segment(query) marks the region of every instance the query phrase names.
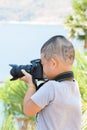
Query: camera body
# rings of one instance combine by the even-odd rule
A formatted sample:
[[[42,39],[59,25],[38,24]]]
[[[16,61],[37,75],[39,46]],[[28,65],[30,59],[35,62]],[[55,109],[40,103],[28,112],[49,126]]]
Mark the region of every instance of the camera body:
[[[11,80],[10,78],[11,82],[13,80],[17,80],[17,79],[22,77],[25,75],[20,71],[23,69],[27,72],[31,74],[33,79],[42,80],[44,80],[43,73],[43,68],[41,62],[41,60],[39,59],[34,59],[36,60],[32,60],[30,63],[32,64],[28,65],[19,65],[19,66],[15,64],[11,64],[9,65],[13,68],[10,70],[10,74],[13,76]]]

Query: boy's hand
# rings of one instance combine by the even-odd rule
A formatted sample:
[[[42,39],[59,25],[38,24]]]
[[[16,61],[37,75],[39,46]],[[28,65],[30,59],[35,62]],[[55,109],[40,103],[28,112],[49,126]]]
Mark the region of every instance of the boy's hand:
[[[21,70],[24,75],[21,79],[20,77],[21,80],[29,84],[30,85],[34,85],[33,81],[32,80],[32,75],[28,73],[24,70],[23,69]]]

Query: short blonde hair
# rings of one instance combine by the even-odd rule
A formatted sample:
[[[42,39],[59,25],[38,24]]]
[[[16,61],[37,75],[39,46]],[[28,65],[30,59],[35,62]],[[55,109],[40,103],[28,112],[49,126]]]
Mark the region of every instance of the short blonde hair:
[[[66,62],[68,59],[72,65],[75,57],[75,53],[74,48],[72,43],[63,36],[61,35],[56,35],[58,36],[54,36],[44,43],[41,49],[41,53],[44,53],[44,55],[46,59],[50,59],[53,55],[56,55],[60,58]]]

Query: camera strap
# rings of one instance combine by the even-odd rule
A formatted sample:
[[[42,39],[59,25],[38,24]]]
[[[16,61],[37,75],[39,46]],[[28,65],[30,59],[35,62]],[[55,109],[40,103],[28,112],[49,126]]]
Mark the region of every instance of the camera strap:
[[[67,80],[74,80],[74,75],[72,71],[67,71],[69,72],[65,72],[60,74],[53,79],[54,80],[59,82]]]
[[[60,82],[69,80],[67,81],[73,81],[74,79],[74,75],[72,71],[68,71],[63,73],[62,73],[57,76],[52,80],[54,80]],[[37,88],[37,90],[45,83],[49,81],[48,79],[46,82],[45,80],[45,82],[40,84]]]

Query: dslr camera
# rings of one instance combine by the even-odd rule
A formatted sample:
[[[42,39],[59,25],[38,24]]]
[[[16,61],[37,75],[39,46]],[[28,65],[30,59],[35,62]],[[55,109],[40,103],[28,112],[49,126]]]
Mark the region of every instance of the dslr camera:
[[[19,66],[15,64],[11,64],[9,65],[13,68],[10,70],[10,74],[13,76],[11,80],[10,78],[11,82],[13,80],[17,80],[17,79],[22,77],[25,75],[20,71],[23,69],[27,72],[31,74],[33,79],[36,80],[44,80],[43,73],[43,68],[41,62],[41,60],[40,59],[36,59],[29,62],[32,64],[28,65],[19,65]]]

